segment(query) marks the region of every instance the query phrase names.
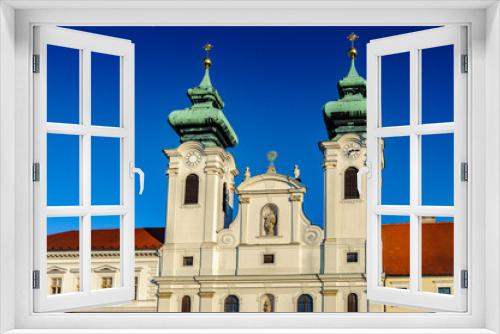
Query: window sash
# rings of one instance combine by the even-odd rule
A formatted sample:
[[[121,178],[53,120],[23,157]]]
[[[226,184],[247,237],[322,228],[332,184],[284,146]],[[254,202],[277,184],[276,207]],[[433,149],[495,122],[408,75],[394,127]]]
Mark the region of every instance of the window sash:
[[[466,27],[450,26],[369,41],[367,48],[368,91],[367,96],[367,138],[368,142],[367,163],[372,169],[368,179],[367,214],[367,293],[369,301],[395,305],[445,311],[467,311],[467,290],[461,288],[461,271],[467,269],[467,225],[466,221],[467,195],[467,183],[460,180],[460,167],[462,162],[467,162],[466,122],[467,90],[467,75],[461,72],[461,55],[467,52],[466,37]],[[454,216],[454,296],[449,296],[419,291],[421,273],[421,233],[419,216]],[[420,50],[447,45],[454,45],[453,65],[454,79],[454,123],[419,124],[421,90],[420,75],[421,67]],[[420,176],[421,162],[419,136],[425,134],[444,134],[454,133],[454,206],[428,206],[419,204],[420,190]],[[396,54],[403,52],[410,52],[410,124],[406,126],[381,127],[381,105],[379,89],[381,82],[381,56]],[[379,286],[382,260],[381,229],[380,215],[404,215],[410,217],[410,288],[405,290]],[[410,139],[410,205],[381,205],[380,175],[381,157],[379,141],[382,138],[407,135]]]
[[[53,311],[64,311],[78,308],[103,305],[128,301],[133,298],[134,238],[134,179],[128,168],[134,168],[134,46],[130,41],[57,27],[41,26],[34,29],[34,53],[40,56],[39,73],[34,76],[34,161],[40,164],[40,181],[34,183],[34,250],[33,269],[40,272],[40,289],[34,289],[34,312]],[[49,295],[47,289],[47,217],[77,216],[80,220],[79,234],[80,292],[68,294]],[[79,50],[80,56],[80,124],[53,123],[47,121],[47,45],[52,45]],[[80,206],[47,206],[47,134],[59,134],[80,135]],[[119,287],[103,290],[92,290],[91,281],[91,219],[92,215],[99,216],[120,215],[120,233],[121,283]],[[90,105],[91,93],[91,52],[96,52],[120,57],[120,127],[93,126],[90,121],[91,113]],[[121,198],[120,205],[92,205],[90,189],[91,181],[91,136],[96,136],[121,139],[120,168],[120,182]]]

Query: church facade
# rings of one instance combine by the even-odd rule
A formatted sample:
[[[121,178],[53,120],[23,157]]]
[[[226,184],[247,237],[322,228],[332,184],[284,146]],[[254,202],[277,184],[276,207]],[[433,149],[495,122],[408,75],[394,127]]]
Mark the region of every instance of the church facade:
[[[182,144],[178,148],[163,150],[170,162],[167,173],[169,178],[165,243],[162,249],[162,272],[156,279],[159,287],[159,312],[197,312],[280,312],[311,311],[316,312],[367,311],[365,268],[366,219],[364,179],[359,193],[357,185],[357,172],[364,164],[366,153],[366,81],[356,72],[355,61],[356,51],[353,47],[350,51],[351,66],[347,76],[338,82],[340,100],[326,103],[323,109],[328,136],[318,147],[324,154],[323,167],[325,190],[325,214],[324,229],[311,223],[302,209],[306,188],[300,181],[300,171],[296,165],[294,175],[283,174],[274,167],[272,153],[267,173],[252,176],[247,167],[242,184],[236,185],[234,179],[238,172],[235,159],[226,149],[237,144],[237,136],[222,111],[224,103],[210,80],[210,58],[205,59],[205,74],[199,86],[187,90],[193,106],[170,113],[169,122],[179,135]],[[239,202],[238,212],[234,220],[228,221],[235,196]]]
[[[283,173],[274,166],[275,152],[269,153],[270,164],[265,173],[253,176],[249,167],[244,170],[244,179],[239,185],[234,182],[239,173],[236,160],[227,149],[238,144],[238,137],[223,112],[224,102],[210,80],[211,59],[204,59],[205,74],[199,85],[187,91],[192,107],[171,112],[169,122],[180,138],[181,145],[163,151],[169,163],[167,171],[168,185],[166,228],[137,228],[135,234],[136,249],[135,298],[128,304],[102,307],[90,311],[97,312],[411,312],[416,310],[369,303],[366,296],[366,178],[358,176],[358,171],[364,166],[366,157],[366,81],[358,73],[355,66],[356,50],[353,45],[349,51],[351,64],[346,76],[337,83],[339,99],[324,104],[323,115],[327,135],[317,148],[323,153],[324,204],[324,228],[311,224],[303,208],[306,186],[300,181],[300,168],[296,165],[291,176]],[[423,254],[422,283],[424,291],[453,294],[453,223],[438,223],[430,217],[422,224],[423,237],[429,253]],[[51,294],[79,291],[78,254],[78,231],[67,231],[48,236],[48,289]],[[402,289],[408,289],[409,257],[408,223],[382,225],[382,274],[380,285]],[[118,230],[94,230],[92,234],[92,284],[95,289],[111,288],[120,280],[119,263]],[[234,215],[235,200],[239,201],[238,210]]]

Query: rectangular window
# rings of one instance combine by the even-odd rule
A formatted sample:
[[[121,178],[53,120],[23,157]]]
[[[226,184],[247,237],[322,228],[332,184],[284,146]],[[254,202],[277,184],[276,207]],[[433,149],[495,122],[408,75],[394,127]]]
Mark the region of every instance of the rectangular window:
[[[186,256],[184,257],[183,258],[183,266],[193,266],[193,256]]]
[[[358,253],[356,252],[348,252],[346,256],[348,264],[349,263],[354,263],[358,262]]]
[[[463,58],[466,53],[466,27],[443,27],[370,41],[367,50],[367,79],[370,83],[367,95],[367,138],[368,144],[367,165],[372,167],[368,178],[367,211],[367,253],[368,299],[374,302],[445,311],[466,311],[467,290],[461,286],[460,272],[467,269],[466,214],[467,183],[462,174],[463,165],[467,163],[466,124],[467,89],[467,74],[463,69]],[[427,278],[434,275],[447,275],[452,277],[454,294],[449,297],[437,292]],[[404,272],[409,274],[409,290],[404,290],[381,286],[380,281],[389,279],[387,272],[397,275]],[[406,250],[395,249],[390,234],[406,242]],[[391,104],[397,99],[405,99],[408,107],[396,110]],[[398,184],[402,190],[398,193],[387,192],[384,187],[392,183]],[[407,263],[397,268],[393,264],[394,256]],[[443,264],[441,268],[436,268],[435,262],[438,257]],[[393,81],[391,76],[397,76],[397,84]],[[439,148],[439,154],[435,154],[435,148]],[[440,94],[447,90],[450,94]]]
[[[57,294],[61,294],[62,290],[62,278],[60,277],[55,277],[51,279],[51,280],[50,294],[54,295]]]
[[[451,293],[451,288],[449,287],[438,287],[438,293],[442,294],[446,294],[450,295]]]
[[[274,263],[274,254],[265,254],[263,258],[263,263],[266,264],[270,264]]]
[[[113,278],[111,277],[102,277],[101,280],[101,289],[105,289],[112,288],[113,286]]]

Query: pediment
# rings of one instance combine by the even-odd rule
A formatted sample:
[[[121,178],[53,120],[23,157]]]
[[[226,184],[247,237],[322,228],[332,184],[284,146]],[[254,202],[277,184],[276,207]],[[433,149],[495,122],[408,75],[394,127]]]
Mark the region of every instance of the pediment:
[[[272,192],[276,191],[281,192],[305,192],[305,187],[301,184],[299,180],[282,174],[272,173],[265,173],[252,177],[245,181],[241,183],[238,187],[238,193],[266,192],[270,191]]]

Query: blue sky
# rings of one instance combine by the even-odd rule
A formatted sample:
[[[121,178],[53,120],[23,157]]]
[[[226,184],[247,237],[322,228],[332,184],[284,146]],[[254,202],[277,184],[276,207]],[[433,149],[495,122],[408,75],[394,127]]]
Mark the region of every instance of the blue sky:
[[[307,216],[317,225],[323,225],[323,184],[322,155],[318,147],[319,142],[328,139],[321,108],[326,102],[338,98],[336,82],[347,74],[349,67],[347,35],[353,31],[359,34],[357,68],[359,73],[366,78],[366,44],[369,40],[424,29],[420,27],[86,27],[77,29],[132,40],[136,50],[136,104],[135,115],[136,137],[136,165],[144,170],[146,176],[145,193],[141,196],[136,195],[136,226],[165,226],[167,179],[165,175],[167,160],[160,150],[179,146],[179,139],[166,120],[171,111],[190,106],[185,90],[198,84],[203,74],[202,62],[204,55],[201,47],[208,41],[213,42],[211,78],[226,104],[224,112],[239,137],[239,145],[231,150],[241,174],[237,179],[238,185],[246,166],[250,166],[253,175],[263,173],[267,166],[266,153],[272,149],[278,152],[277,171],[291,176],[295,164],[300,165],[302,182],[308,187],[304,207]],[[50,47],[49,52],[48,104],[50,121],[78,122],[78,55],[76,51]],[[452,121],[452,101],[453,85],[450,62],[452,47],[423,51],[423,122]],[[78,139],[50,134],[48,151],[49,169],[48,205],[72,205],[78,203]],[[452,135],[428,136],[423,139],[423,204],[453,204],[452,149]],[[92,60],[92,124],[117,126],[118,100],[118,60],[111,56],[94,54]],[[409,96],[407,54],[385,57],[382,61],[382,100],[384,125],[396,125],[408,122]],[[110,190],[118,185],[118,142],[112,139],[94,138],[92,154],[93,167],[92,204],[116,204],[118,193]],[[386,140],[384,180],[382,195],[384,204],[403,204],[408,199],[409,169],[407,137]],[[50,233],[75,226],[75,220],[65,219],[49,228]],[[96,219],[95,228],[115,226],[116,219]]]

